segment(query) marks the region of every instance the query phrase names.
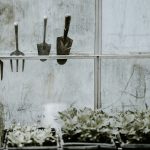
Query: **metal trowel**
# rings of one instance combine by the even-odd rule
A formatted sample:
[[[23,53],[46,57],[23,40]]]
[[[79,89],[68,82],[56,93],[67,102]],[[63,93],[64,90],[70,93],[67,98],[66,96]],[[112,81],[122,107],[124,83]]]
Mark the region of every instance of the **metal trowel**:
[[[65,18],[65,22],[64,35],[61,37],[57,37],[57,55],[69,55],[70,51],[72,46],[73,40],[68,37],[68,33],[71,19],[71,16],[66,16]],[[57,59],[58,64],[62,65],[66,63],[67,59]]]
[[[51,45],[46,43],[45,39],[46,41],[46,30],[47,22],[47,18],[45,15],[44,20],[44,30],[43,43],[39,44],[37,44],[38,54],[39,55],[49,55],[51,47]],[[43,62],[47,60],[45,59],[41,59],[42,62],[43,60]]]

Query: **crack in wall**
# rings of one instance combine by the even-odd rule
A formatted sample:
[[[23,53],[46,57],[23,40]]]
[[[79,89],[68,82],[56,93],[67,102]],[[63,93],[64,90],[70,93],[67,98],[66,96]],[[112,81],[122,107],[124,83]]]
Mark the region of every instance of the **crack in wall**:
[[[147,109],[147,104],[145,98],[147,90],[146,87],[145,70],[143,67],[137,64],[136,64],[132,66],[134,67],[133,68],[131,74],[131,75],[123,91],[122,92],[120,99],[120,102],[125,93],[125,96],[131,96],[131,100],[129,97],[129,101],[132,106],[137,105],[143,106],[141,105],[143,104]],[[124,103],[126,102],[122,102],[122,107],[124,107]]]

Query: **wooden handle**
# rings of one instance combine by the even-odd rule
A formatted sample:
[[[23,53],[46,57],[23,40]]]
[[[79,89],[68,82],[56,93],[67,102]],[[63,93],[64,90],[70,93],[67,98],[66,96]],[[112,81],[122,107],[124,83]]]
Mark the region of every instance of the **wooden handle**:
[[[44,17],[44,32],[43,43],[45,43],[46,37],[46,33],[47,21],[47,17]]]
[[[19,50],[18,45],[18,23],[14,23],[15,31],[16,44],[16,50]]]
[[[71,20],[71,16],[66,16],[65,18],[65,22],[64,35],[64,39],[66,39],[68,34],[69,29]]]

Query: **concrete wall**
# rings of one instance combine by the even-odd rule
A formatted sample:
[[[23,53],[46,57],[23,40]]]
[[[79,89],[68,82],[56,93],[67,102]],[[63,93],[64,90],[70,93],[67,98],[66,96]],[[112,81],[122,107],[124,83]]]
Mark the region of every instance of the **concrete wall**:
[[[56,60],[52,60],[44,62],[38,61],[28,61],[25,62],[25,72],[11,72],[9,61],[4,61],[4,79],[0,84],[0,102],[4,105],[5,115],[5,123],[8,127],[12,122],[31,123],[47,124],[50,123],[54,125],[53,118],[56,117],[56,112],[64,109],[72,104],[82,107],[84,106],[93,107],[94,103],[94,89],[93,70],[94,60],[68,60],[66,64],[62,66],[57,64]],[[88,0],[61,0],[13,0],[0,0],[0,47],[1,53],[5,52],[9,53],[15,50],[15,42],[14,27],[13,25],[14,21],[18,21],[19,25],[19,49],[25,53],[33,52],[31,53],[37,53],[37,43],[41,43],[43,40],[43,19],[44,15],[48,15],[47,43],[51,43],[52,45],[51,53],[56,53],[56,38],[63,35],[64,21],[65,15],[69,13],[72,17],[69,35],[74,41],[72,49],[72,53],[83,52],[87,53],[89,52],[93,53],[94,49],[94,21],[95,23],[94,14],[95,14],[94,10],[95,6],[94,1]]]
[[[53,118],[56,116],[57,112],[65,108],[71,104],[81,107],[87,106],[93,108],[94,100],[94,90],[93,69],[94,65],[93,60],[68,60],[64,66],[59,66],[55,60],[43,62],[37,61],[26,61],[25,69],[24,73],[20,72],[19,73],[11,72],[9,61],[5,61],[4,74],[4,79],[0,84],[0,99],[5,111],[5,125],[7,126],[14,122],[48,124],[49,122],[55,125]],[[56,37],[63,35],[64,17],[68,12],[72,16],[72,20],[69,35],[74,41],[72,49],[72,53],[79,52],[93,53],[94,47],[94,43],[95,5],[94,0],[16,0],[0,0],[0,48],[1,52],[12,52],[15,48],[15,43],[13,22],[17,20],[19,24],[19,45],[20,50],[26,53],[32,52],[37,53],[36,44],[42,42],[43,22],[43,16],[48,15],[48,27],[47,42],[52,44],[52,48],[51,52],[55,54]],[[107,54],[112,53],[149,52],[150,42],[150,0],[103,0],[103,53]],[[149,78],[150,74],[149,63],[150,60],[102,60],[102,102],[103,106],[107,111],[112,110],[130,108],[141,108],[145,107],[145,103],[149,104],[150,90]]]
[[[104,0],[103,3],[103,53],[106,54],[110,53],[113,54],[128,54],[149,53],[150,51],[150,10],[149,8],[150,4],[150,0],[115,0]],[[143,60],[133,59],[131,60],[115,60],[103,61],[102,76],[102,81],[103,89],[102,93],[103,103],[103,107],[108,110],[113,109],[124,109],[128,108],[135,109],[143,108],[150,103],[149,99],[150,95],[150,82],[149,78],[150,74],[150,66],[149,64],[150,60]]]

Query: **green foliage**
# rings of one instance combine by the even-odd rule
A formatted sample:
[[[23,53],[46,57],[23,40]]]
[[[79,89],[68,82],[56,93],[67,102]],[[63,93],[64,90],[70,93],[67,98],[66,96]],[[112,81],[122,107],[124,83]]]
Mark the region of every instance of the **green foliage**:
[[[123,142],[128,144],[129,143],[148,143],[146,144],[150,143],[149,138],[150,140],[150,110],[146,110],[144,111],[132,111],[120,112],[116,117],[116,127],[118,128],[118,132],[120,133],[121,138],[123,141]]]
[[[59,112],[59,116],[61,120],[63,125],[62,126],[63,138],[65,142],[86,142],[105,143],[111,143],[111,140],[114,136],[113,132],[113,127],[111,122],[112,120],[112,118],[102,111],[99,110],[95,111],[91,109],[87,108],[82,109],[78,109],[74,107],[71,107],[66,110],[62,112]]]
[[[91,142],[110,143],[111,139],[115,138],[115,136],[119,137],[120,140],[127,144],[133,144],[131,143],[138,144],[150,144],[150,110],[138,111],[132,111],[120,112],[117,114],[112,116],[107,114],[102,111],[94,111],[88,108],[81,109],[77,109],[73,107],[71,107],[66,110],[62,112],[59,113],[60,119],[61,119],[63,124],[62,128],[64,141],[67,142]]]
[[[7,141],[7,145],[10,147],[16,147],[33,146],[42,146],[46,143],[50,144],[49,146],[56,144],[56,139],[55,135],[52,131],[51,127],[40,129],[36,126],[27,126],[13,125],[8,131],[7,136],[6,134]]]

